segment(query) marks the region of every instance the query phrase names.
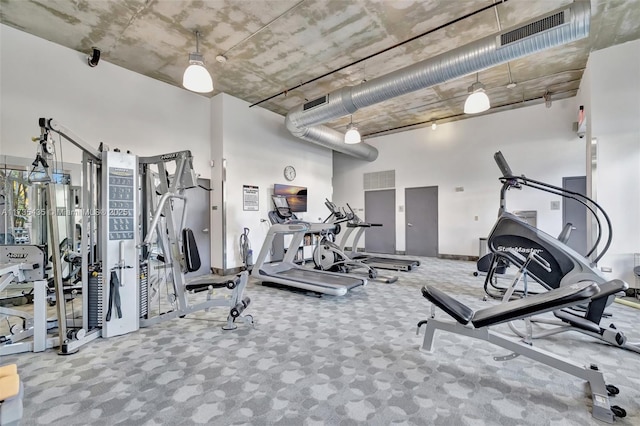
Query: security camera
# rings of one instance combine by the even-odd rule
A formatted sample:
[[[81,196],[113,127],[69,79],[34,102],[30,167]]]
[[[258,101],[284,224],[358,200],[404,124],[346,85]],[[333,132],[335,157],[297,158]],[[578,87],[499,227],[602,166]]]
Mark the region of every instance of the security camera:
[[[91,67],[95,67],[98,65],[101,53],[99,49],[95,47],[92,48],[92,53],[87,59],[88,65]]]

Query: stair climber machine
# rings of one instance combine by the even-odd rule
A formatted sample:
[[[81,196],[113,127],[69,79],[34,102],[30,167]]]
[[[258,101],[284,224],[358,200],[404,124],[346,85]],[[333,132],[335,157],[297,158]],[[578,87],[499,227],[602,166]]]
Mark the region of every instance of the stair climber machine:
[[[368,223],[359,218],[347,202],[348,211],[344,212],[349,220],[345,233],[342,238],[339,246],[342,251],[346,253],[349,258],[353,260],[359,260],[375,268],[400,271],[410,271],[419,266],[421,261],[414,259],[388,257],[378,254],[372,254],[357,251],[358,243],[368,228],[382,226],[382,224]],[[346,244],[353,230],[357,230],[352,243],[351,251],[346,251]]]
[[[252,271],[252,276],[266,285],[312,292],[320,295],[325,294],[337,296],[342,296],[355,287],[367,285],[367,279],[339,273],[305,268],[295,263],[294,258],[306,234],[319,234],[336,229],[335,225],[327,223],[311,223],[298,220],[292,212],[285,197],[275,195],[271,197],[277,210],[269,212],[269,217],[272,222]],[[282,260],[266,263],[266,257],[270,254],[274,238],[289,235],[291,240]]]
[[[349,221],[347,215],[342,211],[332,202],[326,199],[325,206],[330,210],[331,214],[323,222],[336,225],[334,229],[325,231],[321,233],[321,238],[314,250],[313,255],[314,264],[317,269],[328,271],[347,273],[364,269],[371,280],[378,280],[384,283],[393,283],[398,280],[398,276],[387,277],[379,276],[377,270],[370,265],[360,260],[354,260],[348,257],[346,253],[334,242],[341,229],[341,224]]]
[[[479,258],[476,264],[477,270],[473,272],[474,277],[482,275],[487,276],[487,273],[491,270],[492,272],[490,283],[495,287],[497,284],[499,278],[506,278],[512,281],[515,277],[515,275],[507,275],[506,272],[510,265],[507,259],[499,256],[493,269],[491,269],[494,253],[487,253]],[[565,244],[566,244],[570,237],[572,230],[576,228],[570,223],[566,223],[561,232],[556,239]],[[496,295],[490,294],[494,297],[499,298],[500,293]]]
[[[612,324],[607,328],[600,327],[600,323],[605,314],[605,308],[613,302],[616,293],[624,292],[629,285],[620,279],[608,280],[597,270],[597,263],[609,248],[612,238],[612,227],[608,216],[601,206],[586,196],[555,186],[528,178],[523,175],[515,176],[500,151],[494,157],[502,173],[499,217],[488,238],[488,248],[492,255],[484,286],[487,294],[493,297],[502,298],[505,302],[516,294],[525,295],[529,293],[527,278],[531,278],[547,291],[582,282],[592,282],[598,284],[599,292],[589,299],[588,304],[577,307],[554,310],[557,321],[536,321],[556,326],[531,337],[542,337],[567,331],[577,331],[614,346],[640,353],[640,344],[628,342],[626,336]],[[594,216],[597,227],[597,237],[592,248],[587,252],[587,256],[595,255],[593,262],[581,255],[561,241],[567,233],[567,226],[557,239],[532,226],[506,210],[506,191],[513,188],[518,189],[528,187],[575,200],[585,206]],[[515,265],[519,270],[511,285],[507,288],[498,287],[493,278],[500,263]],[[607,225],[607,240],[601,252],[595,257],[596,250],[604,232],[600,214]],[[521,280],[524,284],[524,290],[516,291],[516,287]]]
[[[253,316],[242,314],[252,301],[243,295],[250,274],[246,271],[231,279],[198,278],[187,281],[186,274],[200,269],[201,261],[193,231],[185,226],[188,210],[186,191],[190,189],[197,190],[197,176],[193,168],[191,151],[180,151],[152,157],[140,157],[138,161],[141,180],[140,202],[145,213],[142,222],[142,230],[145,237],[142,243],[142,257],[148,283],[141,286],[140,299],[140,327],[146,327],[158,322],[183,316],[201,310],[208,310],[214,307],[226,307],[229,311],[223,330],[231,330],[237,328],[236,321],[240,319],[248,324],[253,324]],[[206,300],[196,303],[190,303],[188,295],[207,291]],[[215,292],[221,290],[226,293],[214,298]],[[162,303],[162,293],[167,295],[166,303]],[[170,168],[174,170],[173,174],[168,173]]]

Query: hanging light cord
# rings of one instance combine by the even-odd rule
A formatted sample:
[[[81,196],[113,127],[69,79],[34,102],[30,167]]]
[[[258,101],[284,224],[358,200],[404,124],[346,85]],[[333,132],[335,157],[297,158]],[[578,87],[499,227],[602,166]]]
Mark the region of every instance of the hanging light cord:
[[[500,21],[498,7],[494,8],[496,19],[498,30],[500,32],[502,32],[502,29]],[[509,84],[513,84],[512,73],[509,60],[506,64],[507,65],[508,71],[509,80]]]

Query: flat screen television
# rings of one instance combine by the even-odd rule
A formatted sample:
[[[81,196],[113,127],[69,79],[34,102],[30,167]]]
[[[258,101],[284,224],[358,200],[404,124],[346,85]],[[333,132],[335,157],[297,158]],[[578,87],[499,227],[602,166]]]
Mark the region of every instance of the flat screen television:
[[[274,195],[281,195],[286,197],[287,201],[292,212],[307,212],[307,188],[305,187],[281,184],[274,184]]]

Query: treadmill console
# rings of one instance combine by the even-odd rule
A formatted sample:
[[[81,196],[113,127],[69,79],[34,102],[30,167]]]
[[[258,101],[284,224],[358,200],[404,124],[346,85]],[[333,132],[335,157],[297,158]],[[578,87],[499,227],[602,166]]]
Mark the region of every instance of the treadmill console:
[[[272,199],[275,207],[275,211],[270,211],[268,214],[271,224],[279,224],[284,223],[291,220],[296,220],[298,219],[295,214],[291,210],[287,200],[285,196],[279,195],[272,195]]]

